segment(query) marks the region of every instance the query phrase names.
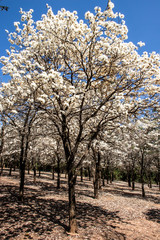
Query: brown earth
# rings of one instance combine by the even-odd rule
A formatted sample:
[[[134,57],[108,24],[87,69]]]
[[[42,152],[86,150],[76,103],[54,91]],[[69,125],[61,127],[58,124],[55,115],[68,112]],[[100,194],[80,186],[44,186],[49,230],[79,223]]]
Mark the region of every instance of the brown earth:
[[[135,192],[130,189],[125,182],[115,182],[104,187],[100,191],[98,200],[93,198],[93,183],[85,178],[82,183],[78,177],[76,190],[77,194],[77,211],[78,233],[74,235],[68,234],[68,205],[67,180],[63,174],[61,177],[61,186],[60,190],[56,189],[56,180],[51,180],[51,173],[42,173],[41,177],[37,177],[36,185],[33,182],[33,174],[26,175],[25,192],[25,198],[23,203],[17,199],[19,180],[17,171],[13,172],[12,177],[6,176],[9,174],[5,169],[3,176],[0,177],[0,239],[21,240],[25,239],[44,240],[77,240],[125,240],[160,240],[160,192],[155,184],[150,190],[146,185],[146,198],[142,200],[141,193],[140,184],[136,184]]]

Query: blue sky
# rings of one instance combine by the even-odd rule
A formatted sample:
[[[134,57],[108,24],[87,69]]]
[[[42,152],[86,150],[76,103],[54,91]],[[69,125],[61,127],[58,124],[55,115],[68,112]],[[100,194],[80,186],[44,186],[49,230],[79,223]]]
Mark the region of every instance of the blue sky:
[[[137,42],[141,41],[145,42],[146,46],[141,50],[150,52],[155,51],[160,53],[160,0],[122,0],[111,0],[115,5],[115,11],[123,13],[125,17],[126,24],[129,30],[129,40],[136,44]],[[9,48],[10,44],[8,43],[7,36],[5,29],[10,31],[14,31],[13,21],[20,21],[20,12],[19,14],[20,7],[27,12],[30,8],[34,9],[33,16],[34,20],[39,20],[42,14],[46,13],[46,2],[50,5],[55,13],[63,7],[70,11],[77,10],[80,19],[84,19],[84,13],[89,10],[89,11],[94,12],[94,6],[100,6],[104,10],[107,5],[108,0],[43,0],[0,0],[0,5],[5,5],[9,6],[9,11],[0,11],[0,56],[6,55],[5,50]],[[3,81],[3,77],[0,71],[0,81]]]

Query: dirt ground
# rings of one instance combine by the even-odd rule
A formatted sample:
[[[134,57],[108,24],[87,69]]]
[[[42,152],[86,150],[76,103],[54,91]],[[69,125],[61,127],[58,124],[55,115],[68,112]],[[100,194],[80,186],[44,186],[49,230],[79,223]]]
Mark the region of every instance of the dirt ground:
[[[155,184],[151,190],[145,185],[146,193],[146,198],[142,200],[141,193],[140,184],[136,184],[136,188],[133,192],[125,182],[114,182],[103,187],[100,191],[98,200],[93,198],[93,184],[86,177],[82,183],[78,177],[76,190],[77,198],[77,211],[78,233],[74,235],[68,234],[68,203],[67,180],[63,174],[61,177],[61,187],[58,191],[56,187],[56,180],[51,180],[51,173],[42,173],[41,177],[37,177],[36,184],[33,183],[33,174],[26,174],[25,193],[25,198],[23,203],[17,200],[19,182],[18,173],[16,170],[10,178],[7,171],[0,177],[0,239],[21,240],[25,239],[44,240],[95,240],[160,240],[160,192]]]

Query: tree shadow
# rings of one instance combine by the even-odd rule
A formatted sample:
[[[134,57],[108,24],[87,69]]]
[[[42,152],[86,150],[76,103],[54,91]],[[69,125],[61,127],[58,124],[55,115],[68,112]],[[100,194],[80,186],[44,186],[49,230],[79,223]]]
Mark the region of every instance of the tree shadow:
[[[51,189],[44,188],[43,191],[30,188],[25,187],[25,197],[23,202],[18,201],[17,196],[19,191],[18,186],[8,185],[1,187],[0,196],[0,201],[1,205],[0,212],[0,224],[1,228],[0,235],[0,239],[14,239],[18,236],[23,233],[25,237],[28,236],[27,239],[35,239],[29,234],[34,233],[42,236],[51,234],[55,227],[59,227],[64,239],[66,238],[68,229],[68,201],[63,200],[54,200],[54,193],[51,195],[47,192]],[[96,206],[86,203],[77,202],[77,213],[78,229],[88,229],[92,226],[96,226],[102,230],[104,236],[109,233],[106,227],[111,219],[113,224],[115,220],[116,221],[121,221],[117,214],[119,212],[112,212],[105,210],[100,207]],[[113,231],[109,230],[113,234],[115,235],[114,239],[126,239],[122,234],[116,232],[113,225],[109,223],[110,228],[113,228]]]
[[[94,198],[94,192],[89,190],[83,189],[84,190],[80,189],[77,189],[77,192],[76,192],[78,196],[85,196],[90,198]]]
[[[117,185],[115,188],[116,189],[111,189],[106,187],[103,191],[107,193],[115,194],[116,195],[123,196],[129,198],[143,199],[147,201],[152,201],[157,204],[159,204],[160,202],[160,197],[155,196],[151,195],[147,192],[145,197],[142,197],[141,191],[140,194],[138,191],[138,193],[130,189],[128,189],[128,192],[126,188],[124,192],[123,189],[118,187]]]
[[[149,220],[156,221],[154,222],[160,223],[160,209],[149,209],[148,211],[144,213],[147,217],[145,217]]]

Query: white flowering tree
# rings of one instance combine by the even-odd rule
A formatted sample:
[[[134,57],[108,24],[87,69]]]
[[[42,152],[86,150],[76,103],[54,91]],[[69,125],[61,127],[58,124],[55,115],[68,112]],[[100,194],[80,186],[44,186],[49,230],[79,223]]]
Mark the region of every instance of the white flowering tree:
[[[152,165],[153,167],[154,161],[152,153],[158,150],[159,146],[156,143],[158,139],[158,133],[154,128],[155,125],[149,121],[144,120],[139,123],[138,121],[138,124],[136,133],[138,136],[138,140],[137,140],[139,151],[140,156],[139,161],[139,163],[141,171],[140,176],[141,174],[142,192],[142,196],[145,197],[144,180],[144,173],[148,171],[149,175],[150,173]],[[150,176],[149,177],[149,182],[150,180],[151,181]],[[151,182],[150,182],[150,186],[151,186]]]
[[[11,175],[12,168],[16,169],[15,168],[19,163],[18,158],[19,160],[20,152],[20,138],[18,132],[12,125],[8,124],[7,124],[4,129],[3,144],[2,153],[1,151],[1,156],[6,165],[10,168],[9,175]]]
[[[2,57],[0,61],[4,64],[3,69],[4,74],[9,74],[12,79],[12,88],[16,88],[16,94],[23,92],[22,97],[29,96],[28,101],[33,106],[45,111],[54,124],[62,142],[67,166],[69,193],[69,222],[70,232],[74,233],[77,229],[76,218],[75,186],[76,182],[76,172],[85,157],[92,142],[103,129],[107,123],[125,115],[136,113],[140,107],[142,109],[153,102],[159,79],[159,55],[152,53],[149,55],[146,51],[141,57],[137,51],[138,47],[131,42],[127,42],[127,34],[128,30],[123,19],[124,15],[115,13],[113,11],[114,4],[109,1],[107,10],[103,11],[98,7],[95,8],[95,14],[88,12],[85,15],[85,22],[82,20],[78,20],[77,11],[71,12],[62,9],[55,15],[49,6],[46,14],[42,15],[41,21],[34,22],[32,18],[33,9],[28,12],[20,11],[22,15],[21,19],[23,26],[18,22],[15,23],[16,31],[9,34],[9,40],[12,45],[11,51],[7,51],[9,57]],[[79,158],[79,150],[83,144],[84,151]],[[119,24],[117,19],[118,16],[123,20]],[[141,41],[138,45],[144,45]],[[145,98],[141,96],[145,94]]]
[[[12,76],[10,77],[13,77],[10,82],[6,83],[2,83],[0,98],[0,105],[1,113],[3,118],[6,123],[12,125],[12,126],[18,134],[20,139],[20,152],[19,156],[20,174],[20,182],[19,197],[21,200],[23,199],[24,191],[25,169],[27,157],[28,147],[30,135],[31,128],[36,116],[36,110],[30,101],[31,98],[30,93],[26,88],[26,85],[21,83],[19,78],[18,80]]]
[[[140,176],[140,180],[142,185],[142,196],[145,197],[145,191],[144,186],[145,182],[144,177],[145,175],[148,176],[149,184],[151,187],[151,173],[155,167],[155,152],[157,152],[158,148],[157,142],[158,138],[158,132],[156,128],[157,125],[155,120],[151,122],[151,119],[145,118],[144,117],[140,119],[133,120],[123,128],[123,131],[121,135],[121,142],[120,140],[121,148],[125,152],[125,156],[122,162],[126,169],[126,171],[127,169],[129,184],[132,178],[132,190],[134,190],[135,180],[135,169],[139,169]]]

